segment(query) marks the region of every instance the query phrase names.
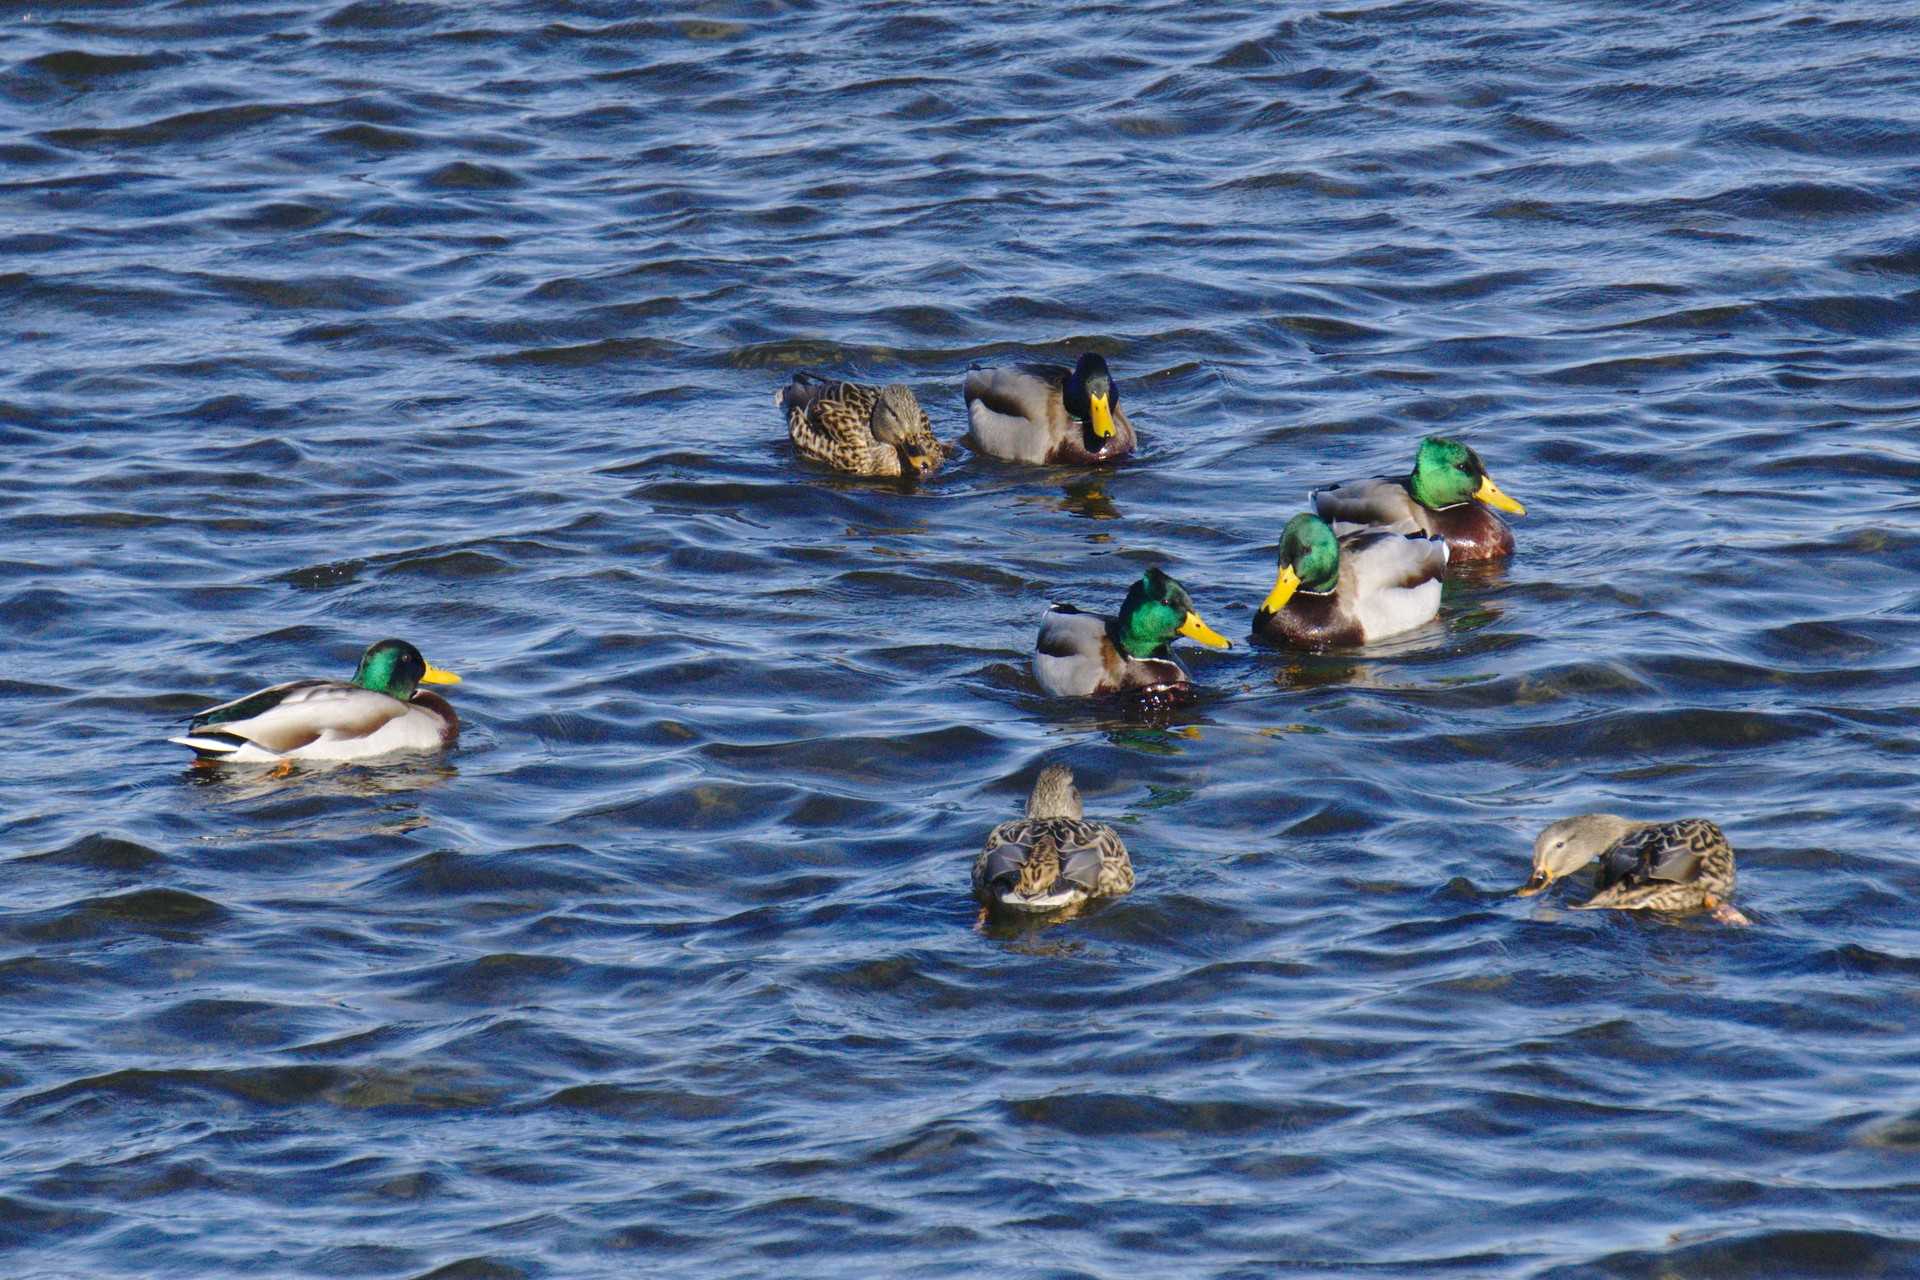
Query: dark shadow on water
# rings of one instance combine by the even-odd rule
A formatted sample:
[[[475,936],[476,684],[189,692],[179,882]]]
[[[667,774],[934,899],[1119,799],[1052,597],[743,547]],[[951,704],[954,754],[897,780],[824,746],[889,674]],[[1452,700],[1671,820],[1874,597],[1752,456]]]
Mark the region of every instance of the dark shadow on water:
[[[1365,665],[1335,657],[1281,650],[1282,660],[1272,673],[1272,682],[1277,688],[1297,690],[1313,689],[1355,683],[1364,683]]]
[[[181,771],[181,780],[189,786],[207,791],[213,804],[245,802],[269,796],[332,797],[374,797],[436,788],[458,776],[458,769],[437,756],[376,765],[311,762],[294,763],[290,768],[283,766],[193,763]]]
[[[1508,577],[1509,559],[1502,559],[1449,563],[1443,582],[1443,590],[1447,602],[1451,603],[1456,590],[1461,588],[1484,589],[1495,587],[1504,583]]]
[[[1188,685],[1139,694],[1077,699],[1039,699],[1041,710],[1051,712],[1063,731],[1074,734],[1103,733],[1114,745],[1158,755],[1178,755],[1187,750],[1183,743],[1197,743],[1213,720],[1207,708],[1231,695]]]
[[[1051,931],[1057,926],[1090,919],[1110,905],[1105,899],[1082,903],[1053,912],[1028,914],[979,908],[974,919],[974,929],[988,940],[1006,944],[1007,951],[1034,957],[1069,957],[1085,951],[1086,943],[1071,936],[1054,935]]]

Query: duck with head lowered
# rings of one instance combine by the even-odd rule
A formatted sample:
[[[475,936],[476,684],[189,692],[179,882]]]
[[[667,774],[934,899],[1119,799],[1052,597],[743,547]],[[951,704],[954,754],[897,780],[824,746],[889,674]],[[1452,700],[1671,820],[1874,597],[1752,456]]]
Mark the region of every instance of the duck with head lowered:
[[[931,422],[908,387],[898,384],[875,387],[859,383],[829,379],[807,371],[798,371],[787,386],[775,392],[775,404],[786,411],[790,438],[801,456],[856,476],[926,478],[935,473],[943,458],[943,450],[932,431]]]
[[[1576,909],[1640,909],[1668,912],[1707,911],[1723,923],[1743,925],[1750,921],[1728,902],[1735,885],[1734,853],[1718,825],[1703,818],[1665,822],[1636,821],[1609,814],[1586,814],[1554,822],[1539,834],[1533,848],[1533,874],[1516,893],[1524,897],[1543,892],[1551,883],[1596,861],[1600,864],[1593,895]]]
[[[1450,549],[1442,538],[1374,529],[1354,531],[1338,537],[1322,519],[1304,512],[1290,519],[1281,536],[1275,585],[1253,618],[1253,638],[1310,650],[1366,644],[1420,626],[1437,616]]]
[[[1131,586],[1117,616],[1111,618],[1080,611],[1072,605],[1054,604],[1043,617],[1033,658],[1035,679],[1045,692],[1056,697],[1083,697],[1127,692],[1148,693],[1186,686],[1191,678],[1170,652],[1171,642],[1181,635],[1213,648],[1230,649],[1230,642],[1212,629],[1198,615],[1186,590],[1173,578],[1154,566]]]
[[[1087,465],[1113,462],[1134,451],[1136,431],[1120,407],[1120,392],[1102,355],[1085,352],[1071,369],[1053,363],[971,367],[962,381],[969,419],[968,446],[985,455],[1007,461],[1056,465]]]
[[[168,740],[193,749],[201,760],[280,764],[292,761],[354,761],[399,752],[439,751],[453,744],[458,734],[458,718],[449,702],[419,685],[458,683],[460,677],[429,665],[412,643],[387,638],[366,649],[351,680],[308,678],[279,684],[194,714],[186,734]]]
[[[1311,492],[1316,512],[1342,534],[1352,527],[1380,527],[1404,533],[1421,533],[1446,538],[1452,563],[1498,559],[1514,551],[1512,528],[1489,508],[1524,516],[1525,507],[1499,490],[1475,450],[1460,442],[1442,437],[1428,437],[1421,442],[1411,474],[1352,480]]]

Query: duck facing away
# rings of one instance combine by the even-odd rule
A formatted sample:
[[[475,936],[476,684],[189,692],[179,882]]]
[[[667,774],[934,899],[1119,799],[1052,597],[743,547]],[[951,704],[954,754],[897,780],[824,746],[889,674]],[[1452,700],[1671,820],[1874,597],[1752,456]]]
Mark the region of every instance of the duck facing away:
[[[1674,912],[1706,910],[1723,923],[1743,925],[1750,921],[1728,902],[1735,885],[1734,852],[1715,823],[1702,819],[1684,819],[1665,823],[1639,822],[1608,814],[1587,814],[1554,822],[1535,839],[1532,877],[1516,892],[1523,897],[1544,891],[1552,882],[1598,860],[1594,895],[1576,909],[1639,909]]]
[[[1416,628],[1437,616],[1449,550],[1444,538],[1374,529],[1355,531],[1338,538],[1322,519],[1305,513],[1293,517],[1283,531],[1278,553],[1279,567],[1274,586],[1253,620],[1253,638],[1308,649],[1364,644]]]
[[[1129,692],[1148,693],[1188,685],[1188,672],[1171,656],[1170,644],[1181,635],[1213,648],[1228,649],[1231,643],[1208,626],[1195,611],[1187,591],[1174,579],[1154,566],[1131,586],[1117,616],[1111,618],[1083,612],[1071,605],[1054,604],[1042,618],[1033,660],[1036,681],[1048,695],[1081,697]]]
[[[1123,895],[1133,890],[1135,879],[1128,852],[1118,834],[1109,825],[1084,819],[1082,802],[1069,768],[1055,763],[1042,770],[1029,797],[1024,818],[1000,824],[989,833],[971,874],[975,896],[987,908],[1030,913],[1055,911],[1077,906],[1092,898]]]
[[[1523,516],[1526,508],[1502,492],[1491,478],[1476,451],[1460,442],[1431,436],[1420,443],[1413,471],[1406,477],[1385,476],[1348,481],[1311,492],[1314,509],[1341,534],[1351,527],[1381,527],[1404,533],[1421,533],[1445,538],[1454,564],[1509,556],[1515,548],[1511,527],[1488,507]]]
[[[1114,462],[1135,450],[1135,429],[1120,408],[1120,394],[1103,357],[1094,352],[1081,355],[1072,369],[1050,363],[970,368],[962,384],[969,417],[968,445],[981,454],[1008,461],[1057,465],[1088,465]]]
[[[459,676],[430,666],[411,643],[388,638],[366,649],[351,680],[303,679],[279,684],[195,714],[185,735],[168,740],[193,749],[200,759],[247,763],[362,760],[391,753],[439,751],[455,743],[459,720],[448,701],[418,685],[458,683]]]
[[[933,433],[930,420],[909,388],[895,383],[880,387],[828,379],[806,371],[796,372],[788,386],[775,392],[775,403],[787,412],[790,439],[801,455],[843,472],[862,476],[928,478],[939,468],[944,452]]]

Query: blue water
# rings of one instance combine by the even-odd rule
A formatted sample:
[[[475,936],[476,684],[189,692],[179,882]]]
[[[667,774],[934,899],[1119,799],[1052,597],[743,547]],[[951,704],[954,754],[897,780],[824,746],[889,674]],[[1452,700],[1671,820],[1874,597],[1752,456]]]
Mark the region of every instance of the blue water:
[[[360,4],[337,7],[180,3],[7,6],[0,55],[0,622],[0,1272],[19,1277],[1074,1276],[1851,1277],[1920,1275],[1913,1164],[1920,1147],[1920,748],[1920,16],[1896,3],[1206,5]],[[1426,432],[1465,437],[1528,510],[1511,564],[1450,581],[1440,621],[1375,649],[1322,656],[1194,652],[1195,701],[1147,714],[1041,697],[1026,658],[1048,600],[1110,610],[1146,564],[1164,564],[1236,640],[1271,583],[1277,531],[1317,483],[1403,468]],[[793,458],[771,394],[797,366],[909,383],[950,439],[969,361],[1106,354],[1144,447],[1109,473],[1048,472],[960,457],[917,492],[827,475]],[[392,633],[463,675],[459,749],[390,768],[203,771],[162,740],[194,709],[294,675],[345,675],[366,643]],[[1515,900],[1538,828],[1592,808],[1718,820],[1738,849],[1746,929],[1563,909],[1579,888]],[[1049,758],[1073,764],[1092,813],[1121,825],[1141,880],[1131,897],[1038,929],[976,925],[969,860]]]

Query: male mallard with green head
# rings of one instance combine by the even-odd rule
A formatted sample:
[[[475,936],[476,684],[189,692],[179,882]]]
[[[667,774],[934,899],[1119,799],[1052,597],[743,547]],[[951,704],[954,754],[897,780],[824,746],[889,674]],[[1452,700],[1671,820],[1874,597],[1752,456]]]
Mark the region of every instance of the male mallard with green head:
[[[411,643],[388,638],[367,648],[351,681],[311,678],[279,684],[193,715],[187,734],[168,740],[192,748],[201,759],[248,763],[281,763],[297,760],[350,761],[404,751],[437,751],[452,745],[458,734],[458,718],[448,701],[418,685],[458,683],[459,676],[430,666]]]
[[[1189,684],[1188,672],[1170,655],[1170,642],[1180,635],[1214,648],[1227,649],[1231,643],[1210,628],[1195,611],[1187,591],[1174,579],[1154,566],[1130,587],[1118,615],[1112,618],[1083,612],[1070,605],[1053,605],[1043,617],[1033,661],[1035,677],[1041,688],[1050,695],[1081,697],[1124,692],[1150,692]]]
[[[1554,822],[1539,835],[1533,849],[1533,875],[1517,892],[1521,897],[1537,894],[1559,879],[1597,860],[1600,864],[1593,895],[1577,909],[1642,909],[1673,912],[1706,910],[1723,923],[1745,925],[1749,920],[1728,902],[1735,885],[1734,853],[1717,824],[1700,818],[1661,823],[1639,822],[1608,814],[1587,814]]]
[[[1381,527],[1404,533],[1421,533],[1445,537],[1453,564],[1510,556],[1515,544],[1510,526],[1488,507],[1523,516],[1526,508],[1502,492],[1489,475],[1475,450],[1452,439],[1428,436],[1419,446],[1413,471],[1406,477],[1385,476],[1349,481],[1311,492],[1317,514],[1333,523],[1336,533],[1346,533],[1349,527]]]
[[[1069,768],[1055,763],[1042,770],[1028,799],[1025,818],[1000,824],[991,831],[971,873],[975,896],[986,907],[1021,912],[1050,912],[1078,906],[1094,897],[1118,896],[1132,891],[1135,881],[1129,855],[1118,834],[1109,825],[1084,819],[1082,802]]]
[[[970,368],[963,381],[963,395],[968,409],[970,430],[965,442],[978,453],[1008,461],[1057,465],[1086,465],[1112,462],[1134,451],[1136,432],[1120,407],[1120,394],[1103,357],[1096,353],[1081,354],[1072,370],[1052,363]]]
[[[1383,530],[1361,530],[1338,537],[1319,517],[1301,513],[1289,521],[1280,540],[1276,583],[1253,619],[1253,638],[1308,649],[1360,645],[1404,632],[1428,622],[1437,615],[1449,550],[1445,539]]]
[[[827,379],[805,370],[795,373],[789,385],[775,392],[775,403],[787,412],[790,438],[800,455],[844,472],[862,476],[928,478],[943,460],[943,448],[934,436],[930,420],[908,387],[896,383],[877,388],[859,383]]]

